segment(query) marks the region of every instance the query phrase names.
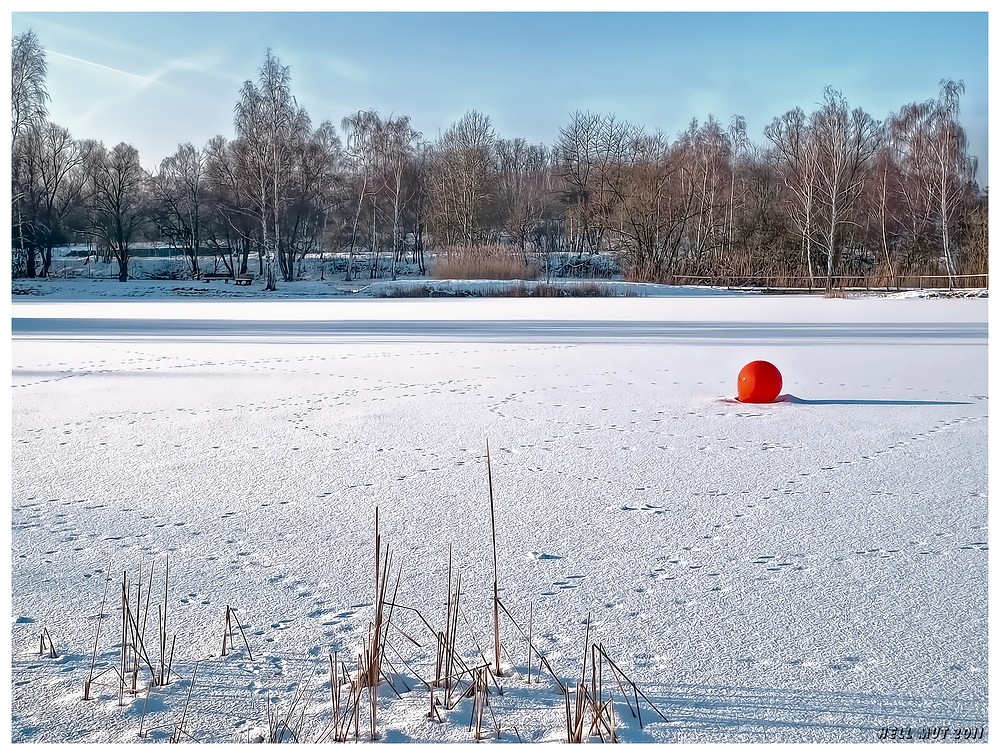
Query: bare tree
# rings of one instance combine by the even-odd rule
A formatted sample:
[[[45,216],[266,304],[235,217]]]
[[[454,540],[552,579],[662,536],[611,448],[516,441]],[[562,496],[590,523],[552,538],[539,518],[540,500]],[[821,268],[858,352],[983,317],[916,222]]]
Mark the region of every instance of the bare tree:
[[[943,79],[938,99],[904,106],[890,121],[890,130],[897,159],[903,172],[904,191],[911,220],[923,218],[933,226],[940,241],[940,247],[950,284],[954,283],[957,268],[955,263],[953,237],[956,228],[973,206],[977,160],[969,156],[966,134],[958,121],[959,99],[964,92],[964,83]]]
[[[109,153],[101,145],[91,151],[88,161],[88,168],[91,186],[88,227],[86,231],[104,244],[119,265],[119,282],[128,281],[128,266],[131,242],[146,218],[147,212],[145,197],[148,175],[140,165],[138,152],[134,147],[125,143],[119,143]]]
[[[734,229],[736,210],[736,180],[739,169],[739,160],[746,156],[750,148],[750,144],[746,130],[746,121],[744,117],[739,115],[733,115],[727,132],[731,151],[730,180],[729,198],[727,206],[725,237],[726,252],[731,256],[733,249]]]
[[[150,185],[153,199],[158,203],[155,215],[160,232],[183,249],[193,275],[197,276],[199,272],[199,256],[201,249],[207,210],[206,155],[189,143],[179,145],[176,153],[162,161],[158,172],[151,177]]]
[[[732,158],[729,140],[718,122],[712,115],[701,125],[694,119],[680,138],[676,148],[684,154],[684,183],[687,191],[693,194],[695,214],[692,231],[687,237],[686,244],[695,272],[702,275],[709,269],[718,271],[721,266],[722,256],[726,235],[727,215],[726,185],[731,184]]]
[[[391,269],[392,280],[396,279],[397,271],[403,252],[402,218],[405,205],[413,193],[413,187],[405,184],[404,179],[410,163],[414,156],[416,145],[422,134],[413,129],[408,116],[400,116],[396,118],[391,118],[384,124],[382,144],[383,153],[384,181],[391,207],[392,264]]]
[[[31,169],[30,162],[33,158],[30,152],[32,145],[26,142],[30,135],[41,128],[47,117],[47,102],[49,97],[46,87],[47,67],[44,49],[34,31],[28,30],[12,39],[11,75],[12,137],[11,143],[12,163],[12,249],[19,249],[20,259],[15,257],[13,268],[16,273],[25,273],[30,277],[35,277],[35,256],[36,248],[31,241],[31,219],[26,217],[23,205],[27,190],[25,172]]]
[[[790,209],[790,216],[798,230],[801,241],[800,249],[810,283],[814,276],[812,242],[815,225],[818,166],[818,146],[804,112],[800,108],[796,108],[775,119],[765,129],[765,137],[772,143],[773,148],[769,155],[788,193],[787,202]]]
[[[893,157],[889,144],[883,144],[875,154],[867,191],[863,200],[868,206],[865,214],[871,226],[875,226],[875,243],[881,252],[884,263],[887,280],[890,284],[896,277],[896,267],[894,261],[894,244],[892,240],[900,235],[900,225],[898,217],[900,174],[898,166]]]
[[[265,273],[265,290],[275,290],[278,264],[286,280],[292,280],[294,270],[287,264],[288,256],[282,256],[280,242],[282,237],[280,222],[287,200],[282,191],[282,180],[288,175],[294,142],[310,130],[308,115],[295,101],[290,90],[290,70],[268,49],[256,83],[247,80],[242,87],[240,100],[236,105],[234,123],[237,137],[234,152],[244,175],[253,183],[246,196],[252,196],[254,210],[261,227],[261,238],[266,262]]]
[[[352,171],[356,200],[351,239],[348,251],[347,271],[345,280],[349,281],[353,280],[354,259],[363,209],[366,201],[371,202],[374,209],[378,163],[378,134],[381,128],[381,120],[376,111],[360,111],[344,118],[341,125],[347,135],[346,156]],[[371,277],[376,274],[374,262]]]
[[[571,248],[577,255],[586,249],[592,252],[600,248],[601,231],[595,229],[595,208],[600,183],[597,170],[599,142],[607,120],[603,115],[578,111],[572,114],[570,124],[560,130],[554,149],[558,166],[558,173],[562,183],[562,199],[567,208]]]
[[[692,176],[685,164],[683,148],[673,146],[661,132],[649,134],[627,123],[607,118],[599,140],[598,163],[602,198],[597,206],[607,208],[608,218],[602,222],[617,239],[624,270],[632,278],[642,280],[664,280],[674,273],[697,212]]]
[[[547,207],[550,190],[550,153],[544,145],[530,145],[523,139],[500,139],[496,141],[497,193],[499,219],[502,226],[524,252],[531,235],[541,221]]]
[[[291,169],[286,179],[284,192],[288,200],[285,205],[285,218],[281,224],[283,235],[281,246],[283,254],[283,270],[295,270],[308,253],[322,248],[331,210],[339,199],[337,192],[341,182],[339,164],[342,156],[341,141],[330,121],[325,121],[305,139],[297,139],[292,142]]]
[[[432,222],[436,240],[446,243],[479,244],[487,239],[489,204],[496,197],[495,138],[489,117],[471,110],[449,128],[437,141],[430,173],[429,195]]]
[[[817,192],[825,218],[824,243],[826,258],[825,286],[828,291],[832,288],[834,271],[840,254],[838,242],[841,225],[847,222],[856,222],[855,210],[866,180],[872,169],[874,156],[882,142],[882,125],[859,107],[851,110],[842,94],[829,87],[825,93],[823,106],[812,116],[811,127],[818,149]]]
[[[46,119],[49,96],[46,86],[47,66],[44,49],[34,31],[28,30],[12,39],[11,76],[12,133],[12,142],[16,143],[19,138]]]
[[[29,278],[35,276],[36,250],[41,254],[42,277],[48,277],[52,261],[52,249],[68,238],[67,219],[81,208],[87,183],[84,167],[92,142],[79,142],[73,139],[68,129],[46,121],[28,132],[21,141],[25,155],[25,162],[22,167],[21,198],[22,216],[31,221],[24,224]]]
[[[428,208],[429,173],[431,161],[432,147],[428,142],[418,138],[405,170],[404,182],[408,189],[408,200],[401,208],[404,226],[412,231],[412,262],[417,265],[421,274],[426,274],[424,234],[427,222]]]
[[[260,239],[261,225],[259,215],[255,212],[253,176],[240,172],[247,167],[246,162],[237,159],[235,144],[226,140],[223,136],[217,135],[208,142],[205,149],[207,190],[209,197],[209,225],[207,239],[216,252],[216,265],[221,251],[222,258],[230,273],[244,275],[248,273],[248,261],[251,248],[256,246],[261,263],[259,269],[263,272],[263,243]]]

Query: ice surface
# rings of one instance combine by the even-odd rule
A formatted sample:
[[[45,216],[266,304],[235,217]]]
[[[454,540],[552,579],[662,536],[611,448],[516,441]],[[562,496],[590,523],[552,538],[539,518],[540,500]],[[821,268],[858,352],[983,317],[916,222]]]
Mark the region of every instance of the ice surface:
[[[986,726],[987,697],[987,301],[866,300],[724,295],[619,299],[489,300],[175,301],[165,292],[157,301],[64,301],[16,296],[12,318],[11,721],[13,742],[132,742],[165,739],[182,714],[197,662],[186,727],[200,742],[243,742],[267,729],[268,711],[283,713],[302,695],[301,740],[316,741],[330,720],[329,653],[348,659],[358,652],[372,619],[374,514],[401,574],[398,602],[443,625],[449,552],[464,584],[460,643],[469,663],[492,655],[492,568],[485,447],[490,443],[502,601],[524,626],[532,615],[534,642],[566,684],[579,675],[587,616],[591,635],[669,719],[665,722],[642,700],[642,729],[614,685],[620,738],[629,742],[875,742],[884,726]],[[410,610],[394,618],[422,647],[395,635],[394,668],[415,690],[399,698],[384,684],[379,697],[379,729],[385,741],[469,742],[470,699],[436,722],[426,718],[433,642]],[[168,625],[177,638],[175,683],[117,701],[122,578],[154,580],[147,638],[153,643],[169,556]],[[526,642],[504,617],[504,694],[489,697],[503,741],[559,742],[566,737],[564,700],[535,660],[529,685]],[[783,401],[746,406],[733,399],[739,367],[766,358],[783,371]],[[220,658],[226,606],[233,607],[249,643]],[[111,585],[98,645],[95,700],[83,701],[106,581]],[[57,659],[38,654],[43,628],[57,648]]]

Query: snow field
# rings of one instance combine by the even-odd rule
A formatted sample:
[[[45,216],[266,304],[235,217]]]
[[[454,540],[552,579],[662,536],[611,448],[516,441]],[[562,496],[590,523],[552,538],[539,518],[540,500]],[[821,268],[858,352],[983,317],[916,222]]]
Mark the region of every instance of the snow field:
[[[470,625],[461,646],[474,659],[473,633],[490,657],[492,576],[485,443],[490,442],[503,602],[525,622],[532,608],[535,643],[567,682],[578,674],[585,626],[671,720],[663,722],[644,704],[642,730],[619,702],[620,736],[631,742],[872,742],[885,725],[986,725],[987,417],[985,302],[856,302],[748,297],[674,300],[492,302],[338,302],[326,328],[304,335],[320,304],[272,303],[262,319],[287,322],[295,342],[282,342],[281,329],[262,334],[208,308],[197,313],[215,326],[192,334],[141,309],[132,318],[154,323],[145,336],[115,334],[117,314],[87,308],[90,330],[19,331],[18,317],[71,317],[61,305],[16,306],[13,355],[12,522],[12,739],[24,742],[136,742],[143,697],[118,707],[116,683],[81,701],[105,580],[154,569],[153,600],[162,599],[163,562],[170,556],[169,606],[183,680],[199,666],[190,708],[198,741],[237,742],[265,724],[267,704],[286,707],[300,687],[308,691],[302,737],[318,736],[330,715],[327,655],[356,653],[371,619],[374,508],[401,572],[400,601],[442,623],[450,544]],[[490,698],[505,741],[561,741],[565,736],[562,701],[550,679],[526,683],[526,643],[503,621],[507,694]],[[470,741],[468,700],[440,724],[426,720],[427,690],[397,697],[382,690],[379,726],[386,741]],[[773,361],[784,373],[786,400],[768,406],[733,402],[738,368],[755,357]],[[252,648],[219,659],[225,606],[234,607]],[[187,691],[183,681],[156,696],[145,728],[177,718]],[[461,337],[446,341],[392,323],[451,322]],[[107,612],[98,660],[114,666],[114,609]],[[398,642],[406,661],[426,670],[429,650]],[[42,626],[61,651],[58,660],[36,654]],[[537,338],[510,319],[561,324]],[[358,327],[338,342],[336,323],[355,319]],[[623,323],[618,333],[587,324],[599,319]]]

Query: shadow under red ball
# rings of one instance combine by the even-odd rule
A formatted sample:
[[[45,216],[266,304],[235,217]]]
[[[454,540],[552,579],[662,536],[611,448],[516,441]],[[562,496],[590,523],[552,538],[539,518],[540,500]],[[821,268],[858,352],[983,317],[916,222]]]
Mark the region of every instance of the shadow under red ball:
[[[739,401],[746,403],[773,403],[780,393],[782,386],[782,377],[779,370],[768,361],[758,360],[746,364],[739,373],[737,383]]]

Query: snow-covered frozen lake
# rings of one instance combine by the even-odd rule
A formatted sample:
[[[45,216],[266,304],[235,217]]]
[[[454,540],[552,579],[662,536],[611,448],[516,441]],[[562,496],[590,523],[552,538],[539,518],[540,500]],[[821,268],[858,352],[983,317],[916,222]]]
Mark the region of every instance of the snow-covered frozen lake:
[[[642,728],[615,689],[620,738],[627,742],[877,742],[890,727],[969,729],[987,726],[987,301],[705,295],[631,299],[235,301],[14,301],[12,325],[12,740],[16,742],[132,742],[165,739],[183,714],[188,735],[202,742],[246,741],[267,728],[268,715],[295,707],[298,738],[316,742],[331,718],[328,655],[356,656],[373,616],[374,517],[400,575],[398,604],[416,608],[436,627],[445,623],[449,552],[463,585],[459,646],[470,663],[492,652],[492,572],[486,442],[490,445],[502,601],[526,628],[530,614],[535,646],[570,687],[580,672],[585,628],[667,719],[640,698]],[[433,640],[411,611],[399,610],[394,638],[394,667],[414,691],[379,690],[379,730],[386,741],[470,742],[471,699],[430,721],[427,690],[417,680],[433,673]],[[566,738],[564,699],[537,661],[527,682],[527,642],[503,616],[504,695],[491,694],[489,723],[505,741],[558,742]],[[147,581],[152,568],[152,604],[167,604],[176,682],[118,701],[122,580]],[[738,369],[755,358],[773,361],[784,375],[783,401],[759,406],[734,401]],[[239,616],[235,650],[220,658],[227,605]],[[82,688],[95,659],[106,670],[85,702]],[[50,636],[59,656],[38,655],[43,631]],[[157,636],[155,607],[146,633]]]

